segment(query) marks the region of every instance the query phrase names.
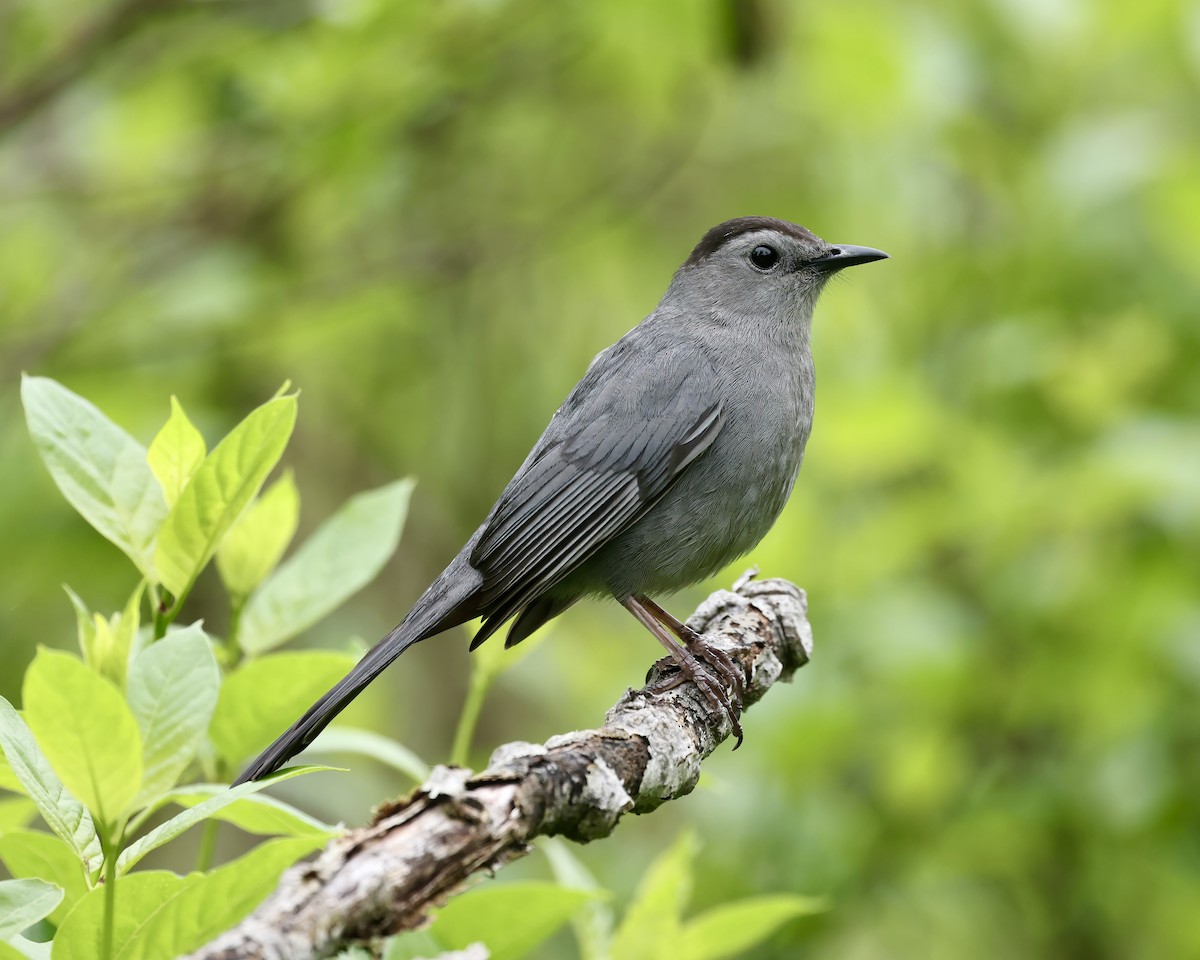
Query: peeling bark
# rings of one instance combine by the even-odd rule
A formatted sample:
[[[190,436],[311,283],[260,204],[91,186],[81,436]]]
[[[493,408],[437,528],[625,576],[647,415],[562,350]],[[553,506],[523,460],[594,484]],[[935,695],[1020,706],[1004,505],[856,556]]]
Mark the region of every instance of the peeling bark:
[[[703,760],[730,734],[728,718],[689,681],[664,691],[654,683],[678,669],[668,657],[655,665],[648,686],[627,692],[608,713],[602,728],[562,734],[541,745],[517,742],[498,747],[484,772],[439,766],[412,795],[379,807],[370,825],[333,840],[314,860],[291,867],[269,899],[241,924],[190,956],[189,960],[303,960],[330,956],[347,946],[420,926],[430,909],[454,894],[477,870],[493,871],[530,851],[529,841],[540,835],[560,835],[583,843],[610,835],[623,813],[644,813],[695,788]],[[776,681],[785,680],[808,661],[813,646],[804,592],[784,580],[753,581],[748,574],[730,591],[718,591],[703,602],[687,623],[750,672],[744,706],[754,704]]]

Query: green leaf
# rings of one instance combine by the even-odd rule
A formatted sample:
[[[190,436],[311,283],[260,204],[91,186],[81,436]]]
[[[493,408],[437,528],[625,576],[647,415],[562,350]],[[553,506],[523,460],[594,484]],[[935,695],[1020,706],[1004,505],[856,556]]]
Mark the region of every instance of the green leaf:
[[[628,960],[651,960],[674,953],[680,934],[682,912],[690,895],[692,867],[697,843],[692,832],[683,832],[673,845],[652,863],[643,878],[622,922],[616,932],[611,946],[612,956]]]
[[[198,873],[181,877],[167,871],[142,871],[121,879],[116,890],[113,924],[113,959],[128,957],[142,937],[145,926],[164,905],[204,878]],[[104,907],[104,888],[100,885],[82,898],[69,913],[54,938],[51,960],[95,960],[102,955],[100,942]]]
[[[27,826],[37,814],[37,807],[32,801],[24,797],[0,798],[0,836],[12,831],[21,829]]]
[[[107,622],[98,617],[93,621],[93,615],[84,602],[70,587],[64,584],[63,588],[71,601],[76,617],[77,637],[81,654],[88,663],[92,662],[94,658],[93,648],[96,643],[97,623],[103,623],[107,628]]]
[[[448,950],[447,946],[439,942],[428,929],[402,933],[388,939],[382,960],[427,960],[438,957]]]
[[[573,916],[571,921],[579,948],[581,960],[608,960],[611,956],[610,948],[613,932],[614,918],[611,906],[598,898],[605,895],[604,889],[575,855],[567,843],[556,837],[543,837],[538,840],[538,845],[547,856],[556,880],[562,887],[590,891],[598,897],[586,904]]]
[[[38,831],[20,830],[0,835],[0,858],[15,877],[40,879],[53,884],[62,889],[65,895],[62,901],[49,916],[56,924],[61,923],[70,907],[87,893],[88,886],[79,857],[71,847],[54,835]]]
[[[146,919],[136,940],[115,954],[114,960],[157,960],[168,957],[178,957],[202,946],[244,918],[274,890],[284,870],[323,844],[322,838],[278,838],[262,844],[240,858],[198,879],[159,904],[153,914]]]
[[[53,944],[49,941],[37,941],[26,938],[23,934],[9,938],[6,944],[15,948],[20,952],[21,960],[51,960],[52,948]],[[39,923],[39,928],[34,928],[43,936],[47,931]]]
[[[312,836],[331,838],[341,832],[340,828],[320,821],[286,803],[264,794],[242,798],[210,813],[211,818],[227,822],[249,833],[260,835],[277,835],[297,837]],[[229,789],[228,785],[213,784],[191,786],[172,792],[166,797],[166,801],[190,809],[216,796],[223,796]]]
[[[720,960],[740,954],[764,940],[784,924],[793,919],[825,910],[827,905],[822,899],[795,895],[782,894],[751,898],[715,908],[686,923],[683,928],[677,947],[678,954],[696,960]]]
[[[171,412],[167,421],[151,443],[147,455],[148,465],[161,486],[167,506],[173,506],[205,457],[207,451],[203,437],[187,416],[176,397],[171,396]]]
[[[94,528],[124,552],[148,579],[154,580],[154,540],[167,512],[160,488],[146,461],[146,449],[101,413],[96,407],[49,378],[23,376],[21,391],[28,427],[39,453],[63,495]]]
[[[331,770],[336,768],[320,766],[302,766],[288,768],[262,780],[238,785],[213,796],[173,817],[128,846],[119,856],[117,864],[119,873],[126,873],[145,855],[179,836],[187,830],[241,799],[267,787],[304,774]]]
[[[209,874],[194,873],[182,878],[165,871],[140,871],[122,878],[117,888],[113,935],[113,960],[160,960],[185,954],[211,940],[215,935],[242,919],[274,888],[283,869],[322,844],[320,838],[279,839],[261,845],[249,853]],[[54,941],[53,960],[94,960],[99,956],[101,920],[104,908],[103,889],[98,888],[87,895],[70,913]]]
[[[143,579],[131,595],[123,611],[106,621],[97,614],[87,637],[80,625],[80,643],[86,662],[91,668],[109,679],[120,689],[124,689],[130,655],[140,624],[140,609],[146,583]],[[84,607],[76,606],[77,621]],[[73,603],[79,599],[72,595]]]
[[[51,960],[52,950],[52,942],[46,941],[37,941],[27,938],[23,935],[16,935],[11,937],[6,941],[0,941],[0,945],[15,950],[15,954],[6,954],[0,951],[0,960],[7,960],[12,956],[19,960]]]
[[[127,700],[141,732],[144,770],[141,788],[135,799],[135,806],[144,806],[173,787],[204,741],[216,707],[221,682],[220,673],[208,639],[197,623],[186,629],[173,632],[140,652],[130,667],[127,688]]]
[[[41,647],[26,674],[23,686],[24,715],[41,749],[64,784],[103,824],[114,824],[125,811],[139,790],[142,778],[142,749],[137,724],[118,688],[71,655]]]
[[[0,882],[0,939],[7,939],[46,917],[56,908],[63,897],[63,891],[53,884],[37,879],[20,879]]]
[[[73,849],[91,875],[96,873],[102,861],[102,849],[92,818],[86,809],[64,786],[39,748],[29,728],[8,701],[0,696],[0,745],[11,768],[24,791],[33,802],[47,825]]]
[[[0,748],[0,789],[7,790],[19,793],[24,791],[20,780],[10,764],[2,748]]]
[[[295,423],[297,408],[296,396],[292,395],[271,400],[254,410],[223,439],[203,461],[167,515],[158,537],[155,562],[162,583],[178,600],[188,593],[195,579],[213,555],[223,537],[255,496],[284,451]]]
[[[24,952],[14,945],[8,942],[0,941],[0,960],[30,960],[30,955]]]
[[[146,585],[144,579],[135,589],[116,622],[112,624],[113,634],[113,645],[111,658],[104,673],[117,684],[120,689],[124,689],[127,672],[140,624],[140,608]]]
[[[373,579],[397,548],[414,481],[406,479],[353,497],[325,522],[250,598],[240,622],[239,644],[248,653],[258,653],[279,645],[325,616]]]
[[[357,658],[352,655],[323,651],[272,654],[249,661],[228,675],[221,688],[218,704],[209,733],[220,755],[231,764],[236,764],[265,747],[318,698],[355,665]]]
[[[330,727],[323,731],[308,749],[314,753],[351,753],[372,758],[389,766],[419,783],[428,777],[430,769],[415,753],[395,740],[371,731],[338,725]]]
[[[547,882],[523,882],[477,887],[454,899],[436,913],[429,930],[437,940],[453,950],[460,950],[476,942],[484,942],[491,955],[491,960],[516,960],[526,955],[560,928],[584,904],[595,896],[594,892],[569,889]]]
[[[100,613],[92,613],[92,623],[87,635],[85,643],[81,643],[82,660],[98,673],[102,673],[101,666],[105,661],[114,645],[112,623]]]
[[[230,530],[219,547],[216,556],[217,568],[228,592],[235,598],[245,598],[274,570],[295,533],[299,519],[300,499],[291,471],[286,471],[250,507]]]

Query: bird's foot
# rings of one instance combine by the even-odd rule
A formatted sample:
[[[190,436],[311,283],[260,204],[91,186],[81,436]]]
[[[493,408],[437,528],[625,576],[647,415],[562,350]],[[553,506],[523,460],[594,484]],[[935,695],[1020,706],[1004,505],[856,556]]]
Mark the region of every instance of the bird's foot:
[[[691,681],[714,707],[724,712],[730,721],[731,731],[735,739],[734,750],[741,746],[744,738],[740,720],[742,705],[742,694],[740,688],[740,677],[738,684],[733,686],[732,698],[725,686],[699,664],[702,658],[708,667],[728,680],[730,676],[715,662],[704,654],[714,652],[712,647],[702,643],[700,657],[696,656],[690,649],[677,647],[678,654],[674,657],[678,670],[655,681],[649,688],[657,692],[665,692],[679,687],[686,681]],[[723,652],[714,651],[724,656]]]
[[[721,649],[708,643],[701,634],[685,624],[680,623],[679,636],[690,653],[707,663],[728,682],[740,707],[752,679],[752,668],[746,664],[740,664]]]
[[[699,634],[671,615],[647,596],[623,598],[622,603],[660,642],[676,661],[678,672],[654,684],[654,689],[662,691],[673,689],[686,680],[691,680],[714,706],[723,711],[729,719],[732,733],[736,740],[734,750],[742,744],[743,736],[740,720],[745,684],[733,660],[724,652],[707,643]],[[672,638],[672,633],[683,642],[683,647]],[[707,671],[700,666],[700,659],[709,667]],[[726,683],[732,695],[726,690]]]
[[[675,617],[650,598],[643,596],[637,599],[654,617],[657,621],[670,630],[694,655],[703,660],[727,680],[740,702],[752,681],[752,669],[748,663],[740,666],[725,652],[711,645],[695,630]]]

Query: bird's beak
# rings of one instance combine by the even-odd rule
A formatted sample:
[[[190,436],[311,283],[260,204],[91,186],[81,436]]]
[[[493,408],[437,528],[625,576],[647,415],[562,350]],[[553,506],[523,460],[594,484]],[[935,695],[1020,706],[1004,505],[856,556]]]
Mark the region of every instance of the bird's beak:
[[[888,258],[888,254],[880,250],[868,247],[842,244],[833,246],[825,256],[809,261],[810,265],[815,266],[827,272],[834,272],[852,266]]]

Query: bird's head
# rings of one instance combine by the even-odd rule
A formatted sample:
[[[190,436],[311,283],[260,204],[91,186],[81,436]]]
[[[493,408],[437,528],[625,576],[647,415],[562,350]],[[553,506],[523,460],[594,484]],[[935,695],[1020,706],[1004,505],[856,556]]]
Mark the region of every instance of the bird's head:
[[[828,278],[843,268],[886,258],[888,254],[873,248],[826,242],[803,227],[787,221],[766,217],[743,217],[724,222],[708,230],[676,274],[666,297],[686,302],[686,310],[704,309],[717,319],[735,322],[743,317],[760,320],[765,316],[779,317],[780,321],[799,315],[806,319]]]

